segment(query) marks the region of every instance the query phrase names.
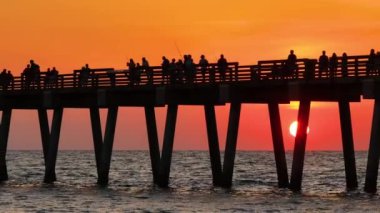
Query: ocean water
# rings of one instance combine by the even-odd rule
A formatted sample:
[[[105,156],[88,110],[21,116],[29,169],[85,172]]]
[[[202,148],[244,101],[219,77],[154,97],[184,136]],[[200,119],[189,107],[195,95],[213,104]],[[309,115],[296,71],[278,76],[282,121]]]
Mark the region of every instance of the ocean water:
[[[218,212],[222,211],[233,212],[370,212],[380,212],[380,197],[376,195],[370,195],[363,192],[367,152],[356,152],[359,183],[359,190],[347,192],[345,188],[345,182],[343,157],[341,152],[307,152],[306,157],[302,192],[294,193],[289,190],[277,188],[277,179],[276,175],[274,157],[272,152],[237,152],[232,188],[228,190],[212,186],[212,181],[208,151],[194,151],[174,152],[170,178],[170,188],[162,189],[153,185],[150,164],[149,153],[145,151],[114,151],[112,158],[109,186],[104,188],[96,186],[97,177],[93,151],[59,151],[56,170],[58,180],[53,184],[43,184],[44,168],[42,151],[9,151],[7,155],[9,180],[0,185],[0,212],[142,212],[146,211],[159,212]],[[290,172],[292,152],[287,153],[288,168]]]

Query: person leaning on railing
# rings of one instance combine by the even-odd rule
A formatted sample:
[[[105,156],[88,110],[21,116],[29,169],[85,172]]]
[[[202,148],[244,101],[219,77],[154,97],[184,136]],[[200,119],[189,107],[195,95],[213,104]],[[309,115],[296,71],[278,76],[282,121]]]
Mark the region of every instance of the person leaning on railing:
[[[126,74],[129,80],[131,86],[133,86],[135,83],[135,75],[136,65],[133,59],[130,59],[127,63],[128,70]]]
[[[88,64],[87,64],[83,67],[82,68],[79,73],[79,85],[77,86],[82,87],[86,87],[88,82],[88,80],[90,76],[90,69]]]
[[[375,73],[376,71],[376,54],[374,49],[371,49],[370,52],[366,66],[366,73],[368,77],[369,75],[370,77],[371,73]]]
[[[148,60],[144,57],[142,59],[142,67],[143,73],[144,71],[147,77],[148,82],[146,83],[150,85],[153,84],[153,70],[149,65],[149,64]]]
[[[206,81],[206,75],[208,68],[209,64],[207,59],[206,59],[204,55],[201,55],[199,63],[201,73],[202,77],[202,82],[205,83]]]
[[[184,55],[184,69],[186,81],[187,84],[192,84],[194,82],[196,74],[196,68],[191,55]]]

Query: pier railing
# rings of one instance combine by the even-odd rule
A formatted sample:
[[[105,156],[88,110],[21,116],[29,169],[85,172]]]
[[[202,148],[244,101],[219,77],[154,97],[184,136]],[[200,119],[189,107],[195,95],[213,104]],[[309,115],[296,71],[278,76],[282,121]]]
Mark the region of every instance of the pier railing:
[[[196,73],[190,84],[208,84],[250,82],[264,81],[306,79],[317,79],[356,78],[361,78],[379,76],[378,72],[374,70],[368,70],[368,55],[362,55],[358,56],[348,56],[346,66],[342,61],[342,57],[338,57],[338,62],[335,71],[330,69],[326,72],[320,72],[317,59],[298,59],[296,63],[293,67],[286,67],[286,60],[261,60],[255,65],[241,65],[237,62],[228,63],[225,79],[222,79],[216,63],[210,63],[204,76],[201,71],[201,67],[196,64]],[[47,80],[46,76],[47,72],[41,72],[38,78],[28,83],[23,75],[15,77],[11,84],[7,89],[12,90],[54,89],[76,88],[87,87],[111,87],[161,85],[168,85],[173,84],[170,80],[170,76],[164,77],[161,66],[150,66],[151,78],[145,70],[139,74],[140,79],[133,83],[128,69],[100,68],[90,69],[88,77],[83,82],[80,76],[81,70],[75,70],[70,74],[60,74],[54,79]],[[189,83],[185,80],[177,84],[184,84]]]

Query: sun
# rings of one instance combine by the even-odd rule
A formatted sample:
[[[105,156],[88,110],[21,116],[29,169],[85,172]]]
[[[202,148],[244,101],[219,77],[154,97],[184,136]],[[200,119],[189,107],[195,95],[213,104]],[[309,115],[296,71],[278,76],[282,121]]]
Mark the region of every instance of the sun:
[[[289,131],[292,136],[295,137],[296,137],[297,130],[298,124],[298,122],[297,121],[293,121],[290,125],[289,127]],[[310,131],[310,129],[308,126],[307,128],[307,133],[311,132]]]

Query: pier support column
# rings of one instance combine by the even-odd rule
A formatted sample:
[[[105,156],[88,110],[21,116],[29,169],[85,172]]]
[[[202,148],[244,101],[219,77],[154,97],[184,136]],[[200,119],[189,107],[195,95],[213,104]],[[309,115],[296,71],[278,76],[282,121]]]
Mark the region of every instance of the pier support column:
[[[364,190],[369,193],[375,193],[377,190],[377,186],[378,170],[379,166],[380,144],[380,100],[375,98],[375,102],[373,116],[371,133],[369,149],[368,153],[367,168],[366,173],[365,186]]]
[[[90,108],[90,115],[92,131],[93,140],[95,156],[97,170],[97,174],[100,175],[101,153],[103,141],[100,116],[99,109],[100,108],[95,107],[91,107],[93,108]]]
[[[307,132],[310,110],[310,104],[311,104],[310,100],[301,100],[300,103],[298,115],[298,125],[297,132],[295,140],[295,145],[293,159],[291,178],[289,188],[294,191],[298,191],[301,190],[303,170],[305,153],[306,146]]]
[[[159,172],[159,178],[158,185],[161,187],[167,187],[169,183],[169,179],[171,162],[173,147],[174,138],[176,123],[178,107],[178,105],[173,104],[169,104],[171,105],[168,105],[166,121],[164,136],[160,165]]]
[[[47,183],[51,183],[55,181],[56,181],[55,170],[57,156],[61,126],[62,122],[63,108],[56,108],[53,113],[53,117],[51,127],[51,131],[49,137],[49,142],[47,156],[45,164],[45,175],[44,182]]]
[[[352,128],[351,122],[351,118],[349,102],[345,101],[339,101],[339,110],[340,116],[341,128],[343,147],[344,160],[346,179],[346,186],[348,190],[352,189],[356,189],[358,186],[356,170],[356,169],[354,146]]]
[[[12,109],[3,109],[0,127],[0,181],[3,181],[8,180],[8,176],[6,162],[6,156],[8,140],[10,125]]]
[[[158,138],[156,120],[155,111],[154,106],[146,106],[145,109],[145,114],[147,129],[149,145],[150,156],[152,169],[153,178],[153,182],[158,185],[158,177],[160,162],[160,154]]]
[[[230,110],[228,128],[226,141],[226,145],[224,157],[223,172],[223,180],[222,187],[226,187],[227,188],[232,186],[232,181],[234,165],[236,150],[238,133],[240,116],[241,107],[241,103],[231,103]]]
[[[99,168],[100,172],[98,175],[98,184],[103,186],[108,184],[109,180],[109,173],[111,161],[112,151],[113,147],[116,124],[118,111],[118,107],[109,107],[108,110],[106,125],[105,132],[104,140],[101,151],[101,163]]]
[[[213,185],[215,186],[219,186],[221,185],[223,176],[222,171],[220,155],[219,143],[218,136],[217,125],[215,111],[215,107],[212,105],[205,105],[204,108],[205,110],[205,114],[207,129],[208,140],[209,150],[211,165],[213,180]]]
[[[50,132],[47,109],[38,109],[38,114],[40,129],[42,144],[44,160],[45,166],[45,168],[46,170],[48,152],[49,148]],[[52,179],[56,180],[56,175],[54,170],[53,178]]]
[[[268,105],[269,111],[271,128],[272,132],[273,145],[275,157],[276,165],[278,180],[278,185],[281,189],[282,188],[288,187],[289,182],[288,181],[288,175],[285,151],[283,140],[282,130],[281,123],[279,107],[278,103],[269,103]]]

